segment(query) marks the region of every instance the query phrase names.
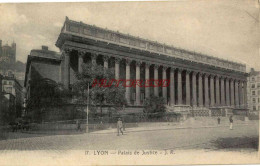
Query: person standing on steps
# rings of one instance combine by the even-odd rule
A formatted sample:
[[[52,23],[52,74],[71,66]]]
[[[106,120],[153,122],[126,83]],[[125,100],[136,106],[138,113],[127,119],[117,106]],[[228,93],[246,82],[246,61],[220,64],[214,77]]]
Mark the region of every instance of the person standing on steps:
[[[229,118],[230,124],[230,130],[233,130],[233,121],[232,114]]]
[[[121,132],[123,136],[123,131],[122,130],[123,128],[123,124],[121,118],[118,118],[117,125],[117,134],[118,132],[117,136],[119,136],[119,132]]]
[[[220,124],[220,120],[221,120],[219,116],[218,116],[217,120],[219,125]]]

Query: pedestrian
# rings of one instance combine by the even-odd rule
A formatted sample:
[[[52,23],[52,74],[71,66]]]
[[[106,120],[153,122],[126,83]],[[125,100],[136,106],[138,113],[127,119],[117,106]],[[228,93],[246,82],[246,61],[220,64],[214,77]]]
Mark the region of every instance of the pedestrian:
[[[232,114],[229,118],[230,124],[230,130],[233,130],[233,123]]]
[[[219,116],[218,116],[217,120],[219,125],[220,124],[220,120],[221,120]]]
[[[123,124],[121,120],[121,118],[118,118],[117,125],[117,134],[118,132],[117,136],[119,136],[119,132],[121,132],[123,136],[123,131],[122,132]]]
[[[76,120],[77,129],[78,131],[81,130],[81,125],[79,120]]]

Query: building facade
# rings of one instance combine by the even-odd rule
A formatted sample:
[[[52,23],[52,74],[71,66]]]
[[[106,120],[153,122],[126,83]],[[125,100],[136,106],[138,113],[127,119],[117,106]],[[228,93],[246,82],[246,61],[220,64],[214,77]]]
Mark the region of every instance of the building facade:
[[[8,44],[2,45],[2,40],[0,40],[0,61],[2,61],[10,63],[15,63],[16,61],[16,43],[13,42],[10,46]]]
[[[32,50],[28,56],[26,66],[26,70],[25,77],[24,86],[26,90],[26,97],[28,100],[33,92],[33,91],[37,91],[31,84],[32,81],[45,79],[49,79],[58,83],[60,79],[60,65],[61,61],[60,58],[60,54],[57,53],[53,51],[48,50],[48,46],[42,46],[42,49],[38,49]]]
[[[15,104],[16,106],[20,106],[22,107],[24,100],[24,95],[23,86],[14,78],[16,77],[10,76],[2,76],[1,83],[2,81],[2,88],[1,86],[2,92],[4,95],[8,94],[14,97],[15,99]]]
[[[252,68],[249,74],[248,81],[248,95],[247,93],[248,99],[248,107],[250,112],[253,113],[258,114],[260,109],[260,72],[253,69]]]
[[[139,87],[141,88],[126,87],[126,91],[125,95],[128,105],[139,106],[143,105],[143,100],[152,94],[164,97],[169,105],[174,106],[186,105],[193,107],[215,108],[226,107],[238,109],[245,109],[247,105],[247,80],[246,65],[229,61],[177,48],[156,42],[147,40],[94,26],[70,20],[67,17],[57,40],[56,45],[61,51],[60,82],[64,84],[66,88],[70,88],[76,79],[74,73],[82,71],[81,66],[82,63],[94,63],[102,65],[106,68],[114,68],[115,72],[115,79],[134,79],[138,80],[163,79],[169,79],[171,84],[167,87]]]

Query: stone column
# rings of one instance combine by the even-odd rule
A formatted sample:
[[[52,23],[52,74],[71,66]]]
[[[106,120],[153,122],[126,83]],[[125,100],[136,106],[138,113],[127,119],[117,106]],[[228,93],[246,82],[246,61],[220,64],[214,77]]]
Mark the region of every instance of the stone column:
[[[115,79],[118,80],[120,79],[120,70],[119,72],[120,68],[120,66],[119,63],[120,65],[120,60],[122,59],[119,58],[115,58]],[[130,67],[130,66],[129,65],[129,67]],[[129,71],[130,73],[130,70]],[[130,77],[129,78],[130,80]]]
[[[235,106],[234,97],[234,81],[231,77],[230,82],[230,88],[231,94],[230,92],[231,96],[230,98],[231,100],[231,107],[234,107]]]
[[[244,100],[243,97],[243,87],[241,79],[239,82],[239,107],[243,107],[243,103],[244,105],[243,100]]]
[[[219,78],[222,80],[220,80],[221,82],[221,106],[225,106],[225,89],[224,85],[225,87],[224,82],[224,77]]]
[[[230,106],[230,87],[229,78],[226,78],[226,105],[229,106]]]
[[[104,64],[104,68],[107,69],[108,69],[108,61],[109,57],[108,56],[104,56],[103,58]]]
[[[202,107],[203,105],[203,96],[202,81],[202,74],[203,73],[199,72],[198,77],[198,82],[199,90],[198,88],[199,98],[199,106]]]
[[[64,64],[65,58],[63,53],[61,56],[60,70],[59,75],[60,73],[60,78],[59,76],[60,80],[60,83],[64,84]]]
[[[193,107],[197,107],[197,91],[196,78],[197,72],[193,71],[192,76],[192,103]]]
[[[174,85],[174,70],[176,69],[172,68],[170,70],[170,100],[171,106],[175,105],[175,100]]]
[[[208,80],[209,74],[206,73],[204,76],[204,91],[205,103],[205,107],[209,107],[209,93]]]
[[[216,76],[215,80],[216,86],[216,106],[220,106],[220,95],[219,82],[219,76]]]
[[[166,87],[162,87],[163,93],[163,99],[164,97],[166,104],[167,102],[167,87],[165,86]],[[166,71],[168,67],[167,66],[163,66],[163,78],[161,79],[166,80],[167,79],[166,75]]]
[[[136,61],[136,81],[140,81],[140,68],[141,62],[140,61]],[[136,105],[139,106],[140,104],[140,86],[138,85],[136,85]]]
[[[239,93],[238,86],[238,80],[235,80],[235,107],[239,107],[239,96],[238,91]]]
[[[64,49],[64,85],[66,89],[69,89],[70,81],[70,50],[66,49],[65,51]]]
[[[91,59],[92,65],[96,65],[96,59],[98,55],[97,53],[91,53]]]
[[[186,90],[186,105],[191,105],[190,98],[190,71],[188,70],[186,70],[186,84],[185,82]]]
[[[244,107],[247,108],[247,81],[245,81],[243,82],[244,90],[243,88],[244,92],[243,91],[244,94]]]
[[[154,67],[154,80],[158,81],[158,71],[159,65],[155,64]],[[155,86],[154,89],[154,94],[155,96],[159,96],[159,91],[158,86]],[[155,82],[154,83],[155,85]]]
[[[145,91],[145,98],[149,98],[150,96],[150,88],[149,84],[151,83],[149,83],[150,77],[150,66],[151,64],[146,62],[145,67],[145,78],[146,82]]]
[[[179,68],[178,67],[177,74],[178,74],[177,77],[177,84],[178,88],[177,91],[178,101],[178,105],[182,105],[182,72],[183,70]]]
[[[215,94],[214,81],[214,77],[212,74],[210,77],[210,106],[213,107],[215,106]]]
[[[78,72],[81,73],[82,71],[83,58],[85,53],[86,52],[80,51],[78,53]]]
[[[130,84],[131,84],[130,79],[130,65],[131,61],[130,59],[126,59],[126,90],[125,97],[128,104],[131,104],[131,100],[130,102],[131,97],[131,93]]]

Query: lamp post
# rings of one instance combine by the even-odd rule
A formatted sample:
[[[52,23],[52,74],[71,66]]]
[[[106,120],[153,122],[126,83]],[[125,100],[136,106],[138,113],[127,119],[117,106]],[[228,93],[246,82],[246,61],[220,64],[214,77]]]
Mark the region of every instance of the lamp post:
[[[89,116],[88,118],[89,111],[89,107],[88,109],[89,105],[89,84],[88,82],[88,86],[87,99],[87,115],[86,128],[86,133],[90,132],[89,131],[89,125],[88,127],[89,121],[88,123]]]

